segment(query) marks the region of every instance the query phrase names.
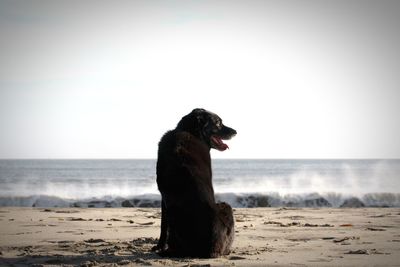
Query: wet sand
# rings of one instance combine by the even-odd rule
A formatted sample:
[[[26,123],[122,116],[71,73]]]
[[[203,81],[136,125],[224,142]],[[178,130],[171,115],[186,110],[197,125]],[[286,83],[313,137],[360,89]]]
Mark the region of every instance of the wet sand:
[[[214,259],[162,258],[150,250],[155,245],[159,234],[160,220],[160,210],[152,208],[105,208],[101,209],[89,208],[0,208],[0,266],[158,266],[334,266],[400,266],[400,208],[361,208],[357,209],[345,208],[338,209],[330,208],[270,208],[234,209],[236,228],[233,250],[230,255]]]

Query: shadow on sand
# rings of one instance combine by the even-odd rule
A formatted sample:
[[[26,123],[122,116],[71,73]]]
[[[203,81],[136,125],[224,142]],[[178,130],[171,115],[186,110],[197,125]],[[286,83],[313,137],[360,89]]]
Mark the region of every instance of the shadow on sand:
[[[152,238],[136,239],[131,242],[109,242],[102,240],[88,240],[81,242],[76,242],[67,244],[63,243],[59,243],[51,247],[40,246],[20,247],[9,248],[18,256],[10,257],[0,254],[0,266],[65,266],[65,265],[86,267],[95,266],[149,266],[158,261],[160,265],[186,265],[192,260],[181,258],[163,258],[150,249],[155,245],[157,240]]]

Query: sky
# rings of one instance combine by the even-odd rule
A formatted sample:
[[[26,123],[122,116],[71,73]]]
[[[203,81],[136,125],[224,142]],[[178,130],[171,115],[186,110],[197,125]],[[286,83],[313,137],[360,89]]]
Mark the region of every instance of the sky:
[[[237,136],[228,142],[229,151],[212,151],[213,158],[400,158],[400,1],[311,0],[241,1],[51,1],[0,0],[0,158],[156,158],[158,141],[166,131],[174,128],[182,116],[198,106],[217,113],[227,125],[237,130]]]

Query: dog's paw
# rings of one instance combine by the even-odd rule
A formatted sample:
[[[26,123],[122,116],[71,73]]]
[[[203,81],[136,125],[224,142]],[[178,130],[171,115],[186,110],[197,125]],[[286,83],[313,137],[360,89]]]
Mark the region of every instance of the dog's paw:
[[[164,242],[158,242],[157,245],[153,246],[151,249],[151,251],[158,253],[163,252],[161,251],[166,251],[168,247]]]
[[[158,244],[154,246],[151,248],[151,251],[155,252],[160,251],[165,249],[165,247],[161,245]]]
[[[156,253],[161,257],[181,257],[184,255],[182,255],[175,250],[168,248],[160,250],[159,249]]]

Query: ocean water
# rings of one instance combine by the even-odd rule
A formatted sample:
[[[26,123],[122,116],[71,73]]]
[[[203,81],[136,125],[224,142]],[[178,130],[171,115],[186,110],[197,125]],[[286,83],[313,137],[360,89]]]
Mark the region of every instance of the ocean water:
[[[227,202],[236,207],[290,206],[294,207],[311,206],[318,207],[363,206],[396,207],[400,206],[400,160],[246,160],[213,160],[213,182],[217,200]],[[124,206],[157,207],[161,204],[156,182],[156,160],[0,160],[0,206],[70,207],[119,207]]]

